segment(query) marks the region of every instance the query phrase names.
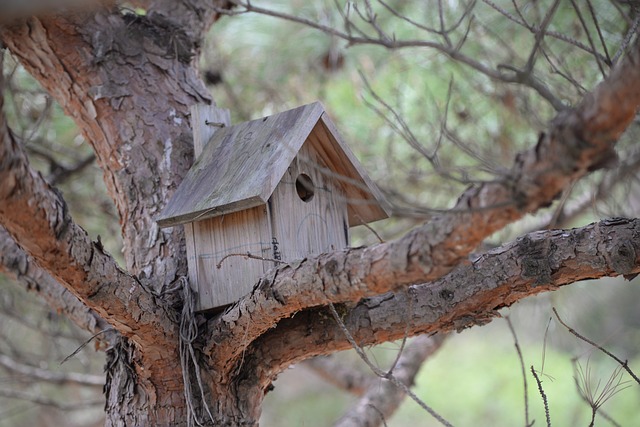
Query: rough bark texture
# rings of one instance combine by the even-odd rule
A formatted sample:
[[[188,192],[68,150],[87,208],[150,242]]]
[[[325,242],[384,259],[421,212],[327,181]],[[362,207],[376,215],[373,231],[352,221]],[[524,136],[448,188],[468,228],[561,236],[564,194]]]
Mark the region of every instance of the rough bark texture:
[[[29,169],[21,150],[7,138],[3,138],[3,199],[3,224],[39,264],[134,343],[133,347],[119,346],[110,354],[120,355],[120,348],[130,348],[128,357],[113,357],[120,363],[128,362],[129,366],[116,372],[133,372],[129,380],[109,381],[107,412],[112,425],[120,425],[125,419],[128,425],[167,424],[184,420],[185,412],[174,305],[179,302],[174,293],[157,296],[187,272],[181,229],[159,230],[153,220],[192,162],[191,133],[188,122],[188,106],[196,102],[208,101],[208,96],[190,63],[192,43],[179,29],[166,21],[121,14],[110,9],[94,12],[27,20],[1,29],[0,34],[5,45],[57,100],[75,120],[94,149],[108,188],[120,215],[125,245],[126,268],[131,276],[119,269],[107,254],[69,219],[62,197]],[[21,215],[23,207],[35,216]],[[108,363],[110,371],[118,367]],[[178,416],[167,417],[174,410]]]
[[[280,268],[269,277],[249,296],[230,309],[222,318],[212,320],[213,343],[223,339],[243,339],[249,342],[269,329],[278,321],[308,306],[350,301],[400,288],[404,286],[439,279],[465,259],[469,253],[489,235],[526,214],[548,205],[569,185],[590,171],[601,167],[616,156],[613,147],[621,133],[632,120],[640,101],[640,43],[636,43],[633,50],[606,81],[602,83],[574,109],[559,113],[547,134],[542,134],[535,147],[518,155],[509,175],[505,180],[471,187],[461,196],[455,208],[462,213],[440,216],[395,241],[366,248],[350,250],[304,261],[298,265]],[[230,354],[218,353],[220,361],[233,359],[243,348],[237,348]]]
[[[514,242],[493,250],[467,265],[459,266],[446,276],[434,282],[411,287],[407,290],[364,299],[352,308],[347,305],[339,306],[339,311],[346,327],[361,346],[400,339],[407,335],[429,334],[453,330],[458,331],[477,325],[486,324],[499,315],[498,309],[507,307],[525,297],[552,290],[577,281],[617,275],[633,275],[640,272],[640,220],[615,219],[607,220],[574,230],[555,230],[531,233]],[[251,343],[243,358],[235,361],[246,372],[244,376],[260,383],[265,389],[274,374],[305,358],[347,349],[351,346],[326,306],[305,310],[279,322],[276,326]]]
[[[194,103],[211,101],[194,68],[201,33],[217,19],[210,4],[200,0],[132,2],[150,8],[145,17],[107,8],[24,20],[0,28],[0,39],[76,122],[94,151],[121,220],[126,265],[122,268],[70,218],[61,194],[30,168],[28,160],[0,114],[0,225],[0,259],[1,267],[52,300],[62,295],[57,305],[87,329],[109,325],[116,331],[108,351],[106,405],[107,425],[186,425],[190,418],[184,391],[178,320],[184,302],[179,285],[187,269],[182,229],[159,230],[154,220],[187,171],[193,156],[188,109]],[[196,402],[198,415],[205,425],[256,425],[263,396],[278,373],[293,362],[349,348],[343,330],[325,307],[329,302],[336,304],[345,326],[360,344],[368,345],[418,334],[457,330],[487,322],[499,314],[497,310],[525,297],[583,279],[639,273],[640,221],[616,219],[576,230],[533,233],[466,263],[469,253],[487,236],[525,214],[551,203],[569,184],[612,159],[615,141],[632,120],[640,103],[640,44],[636,43],[612,74],[574,109],[562,112],[534,148],[519,154],[505,180],[471,187],[460,197],[454,214],[436,218],[394,242],[328,254],[277,269],[261,281],[251,293],[219,316],[195,319],[202,333],[194,344],[211,416]],[[190,384],[196,401],[201,401],[198,384]]]

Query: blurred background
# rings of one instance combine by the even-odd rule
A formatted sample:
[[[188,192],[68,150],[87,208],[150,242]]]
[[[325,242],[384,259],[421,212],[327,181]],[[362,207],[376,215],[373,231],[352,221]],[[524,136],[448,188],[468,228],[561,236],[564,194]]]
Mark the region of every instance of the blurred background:
[[[354,232],[353,247],[395,238],[450,207],[470,183],[503,178],[518,151],[533,146],[559,109],[574,105],[606,75],[625,50],[638,25],[637,2],[609,0],[569,1],[372,1],[370,14],[366,2],[275,0],[260,5],[276,14],[287,14],[342,33],[337,35],[296,22],[259,13],[244,13],[219,19],[203,44],[200,70],[218,106],[230,109],[233,123],[259,118],[320,99],[361,163],[393,204],[393,218]],[[416,379],[415,394],[456,426],[509,426],[525,424],[525,396],[522,371],[515,345],[520,345],[526,371],[528,412],[537,425],[545,425],[544,405],[529,367],[537,371],[547,396],[552,425],[590,425],[591,411],[580,389],[604,400],[596,425],[640,425],[640,388],[609,358],[569,333],[551,313],[554,306],[568,324],[640,371],[640,320],[638,279],[627,282],[620,278],[575,284],[558,291],[525,300],[502,312],[513,323],[513,335],[505,318],[449,336],[439,350],[427,360]],[[104,354],[89,343],[90,336],[50,309],[35,294],[0,273],[0,426],[86,426],[102,424],[102,389]],[[14,133],[28,151],[33,165],[64,193],[75,221],[122,263],[119,222],[90,149],[68,116],[5,51],[5,109]],[[637,217],[640,205],[638,127],[635,122],[618,144],[619,162],[580,181],[549,208],[529,216],[488,238],[480,252],[537,229],[578,227],[611,216]],[[261,426],[324,426],[333,424],[358,397],[330,385],[308,364],[302,363],[282,374],[265,400]],[[407,400],[386,425],[440,425],[413,401]],[[396,358],[401,343],[390,343],[366,350],[380,367],[388,367]],[[331,356],[331,363],[373,376],[353,351]],[[385,48],[384,38],[407,41],[405,48]],[[345,40],[345,21],[358,40]],[[122,13],[146,14],[123,3]],[[543,26],[545,35],[536,42],[536,28]]]

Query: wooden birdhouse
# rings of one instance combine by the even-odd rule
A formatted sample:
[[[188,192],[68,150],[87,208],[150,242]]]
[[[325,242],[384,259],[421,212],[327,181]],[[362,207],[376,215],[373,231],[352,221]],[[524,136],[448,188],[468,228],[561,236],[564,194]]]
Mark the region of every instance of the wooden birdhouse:
[[[185,228],[190,282],[198,294],[197,310],[202,311],[230,304],[249,292],[265,272],[282,262],[290,262],[325,252],[346,248],[349,244],[349,228],[388,217],[382,196],[343,141],[321,104],[317,102],[285,112],[232,126],[221,126],[200,110],[192,112],[197,159],[157,221],[162,228],[184,224]],[[207,132],[195,129],[207,125],[216,130],[198,155],[201,135]],[[214,107],[210,117],[221,117]]]

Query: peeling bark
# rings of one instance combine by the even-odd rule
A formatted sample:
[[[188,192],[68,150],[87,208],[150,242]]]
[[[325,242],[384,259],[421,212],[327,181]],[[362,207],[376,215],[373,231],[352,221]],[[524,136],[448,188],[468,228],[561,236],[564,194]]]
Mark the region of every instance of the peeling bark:
[[[410,287],[408,291],[386,294],[364,299],[352,308],[345,304],[337,307],[345,325],[360,346],[401,339],[407,334],[411,336],[463,330],[473,326],[484,325],[500,315],[498,310],[525,298],[582,280],[616,276],[622,274],[615,270],[616,259],[620,258],[631,264],[629,251],[618,252],[621,246],[633,247],[636,254],[640,253],[640,220],[615,219],[602,221],[579,229],[535,232],[483,255],[468,265],[460,266],[438,281]],[[241,360],[237,358],[231,372],[244,371],[235,375],[247,379],[247,387],[257,387],[266,390],[275,376],[292,364],[311,357],[349,349],[350,344],[326,307],[317,307],[296,313],[293,317],[281,320],[276,326],[250,344]],[[549,280],[542,284],[527,266],[528,260],[541,260],[541,250],[545,255],[545,263],[548,267]],[[640,257],[635,256],[633,269],[624,269],[632,274],[640,272]]]
[[[210,5],[199,0],[133,2],[150,8],[144,17],[109,9],[30,19],[0,28],[0,39],[75,121],[94,150],[109,192],[117,207],[125,243],[126,272],[70,218],[61,194],[30,168],[25,155],[0,117],[0,222],[13,237],[0,236],[0,265],[30,285],[53,290],[59,281],[86,306],[78,321],[92,328],[90,309],[121,333],[108,349],[106,400],[107,425],[187,425],[189,418],[179,355],[178,313],[184,301],[175,286],[187,272],[182,229],[159,230],[154,220],[191,165],[193,153],[188,107],[197,102],[212,102],[194,67],[201,34],[217,17]],[[462,329],[491,321],[500,309],[526,297],[586,278],[640,273],[638,263],[640,226],[638,220],[612,220],[576,230],[533,233],[466,263],[467,256],[486,236],[528,213],[547,205],[571,183],[613,159],[616,140],[633,118],[640,103],[640,43],[634,44],[627,59],[575,109],[561,112],[535,147],[520,154],[504,180],[471,187],[459,198],[454,214],[438,217],[394,242],[327,254],[276,270],[259,282],[253,292],[221,315],[197,321],[204,331],[194,345],[196,358],[201,362],[205,398],[212,416],[197,402],[196,414],[205,425],[256,425],[263,397],[276,375],[292,362],[349,348],[344,334],[324,305],[335,302],[344,322],[359,343],[369,345],[413,335]],[[63,310],[72,310],[79,303],[65,300]]]
[[[599,168],[615,157],[614,146],[620,134],[632,120],[640,102],[640,41],[636,41],[627,59],[620,63],[607,80],[603,82],[574,109],[561,112],[552,124],[548,134],[543,134],[535,147],[519,154],[508,177],[502,182],[493,182],[471,187],[461,196],[455,208],[459,213],[439,216],[394,242],[329,254],[278,269],[260,282],[255,290],[232,307],[221,317],[210,321],[211,343],[226,339],[248,343],[272,327],[280,320],[310,306],[352,301],[418,283],[436,280],[464,261],[471,251],[489,235],[526,214],[548,205],[569,185],[592,170]],[[226,353],[217,348],[214,357],[220,362],[234,359],[245,347],[239,346]]]

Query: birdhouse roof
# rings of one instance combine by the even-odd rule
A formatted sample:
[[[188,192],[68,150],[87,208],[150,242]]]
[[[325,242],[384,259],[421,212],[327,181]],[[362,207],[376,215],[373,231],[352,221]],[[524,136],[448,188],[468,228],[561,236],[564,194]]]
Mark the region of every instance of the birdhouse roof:
[[[157,221],[160,226],[166,227],[231,213],[265,204],[306,140],[310,142],[330,172],[341,185],[347,198],[350,227],[388,217],[383,197],[350,150],[343,142],[335,126],[326,113],[321,103],[316,102],[274,115],[224,128],[216,132],[201,153]]]

